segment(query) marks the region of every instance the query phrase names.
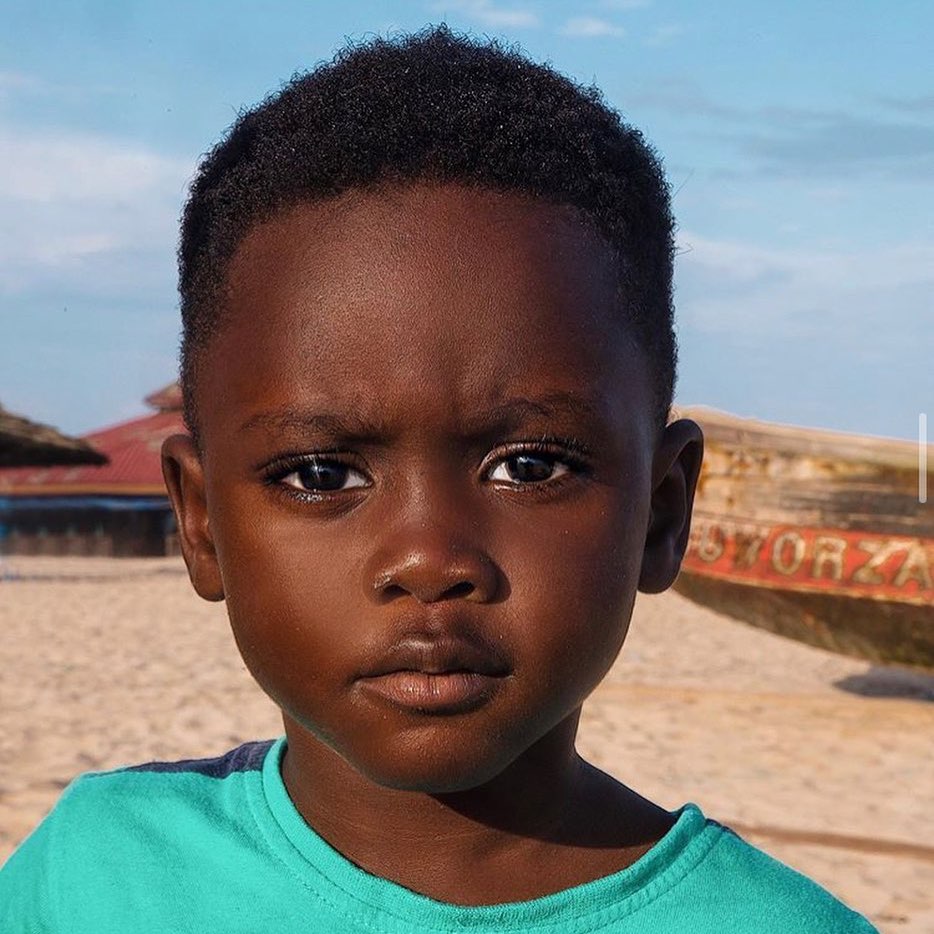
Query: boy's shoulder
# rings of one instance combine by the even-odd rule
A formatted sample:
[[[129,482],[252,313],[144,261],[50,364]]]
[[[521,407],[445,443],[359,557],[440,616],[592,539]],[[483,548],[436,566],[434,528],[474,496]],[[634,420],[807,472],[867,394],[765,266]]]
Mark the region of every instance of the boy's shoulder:
[[[273,739],[245,742],[218,756],[168,761],[155,760],[102,772],[90,772],[80,776],[79,780],[119,780],[123,777],[143,774],[186,775],[198,775],[222,780],[238,773],[261,770],[269,749],[277,742]]]
[[[769,934],[789,931],[828,934],[872,934],[875,930],[865,918],[849,908],[819,884],[746,841],[730,828],[710,819],[706,819],[707,831],[714,841],[706,856],[682,882],[682,886],[690,890],[690,903],[694,904],[698,913],[698,931],[738,931],[755,930],[761,934]],[[682,888],[681,897],[688,893]],[[710,926],[715,918],[719,923]]]
[[[65,788],[54,807],[37,829],[55,843],[55,850],[80,849],[84,839],[96,841],[97,849],[104,839],[136,838],[150,847],[157,838],[172,833],[177,821],[189,827],[200,813],[206,824],[215,822],[219,810],[242,811],[238,800],[248,795],[247,784],[261,773],[266,756],[276,740],[269,739],[244,743],[218,756],[170,761],[153,761],[101,771],[91,771],[80,774]]]
[[[140,798],[151,799],[154,788],[158,786],[160,799],[151,803],[155,808],[161,803],[169,805],[191,796],[189,792],[199,789],[210,789],[214,783],[237,778],[262,770],[264,760],[275,739],[246,742],[218,756],[176,760],[156,760],[100,771],[91,771],[80,774],[65,788],[50,816],[69,820],[85,811],[99,809],[102,799],[110,802],[109,815],[118,818],[123,812],[122,807]]]
[[[144,903],[150,892],[184,888],[209,860],[224,865],[238,858],[238,841],[251,834],[252,806],[266,756],[276,740],[247,742],[223,754],[208,758],[150,762],[106,771],[82,773],[67,786],[53,809],[9,858],[0,871],[0,930],[111,930],[100,926],[98,914],[116,903],[130,910]],[[83,893],[80,904],[74,903],[75,893]]]
[[[101,771],[90,771],[77,776],[64,791],[50,816],[70,825],[81,821],[89,815],[95,815],[98,827],[101,821],[123,824],[140,820],[141,809],[145,811],[151,819],[160,812],[163,819],[174,809],[197,809],[204,806],[224,791],[228,798],[231,790],[250,776],[261,772],[266,755],[276,741],[271,739],[247,742],[216,756],[169,761],[157,760]]]

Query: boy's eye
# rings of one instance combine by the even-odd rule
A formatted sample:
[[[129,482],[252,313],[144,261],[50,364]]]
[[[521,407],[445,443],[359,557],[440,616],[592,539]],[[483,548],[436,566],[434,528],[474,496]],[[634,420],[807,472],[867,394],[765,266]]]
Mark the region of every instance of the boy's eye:
[[[366,486],[369,482],[359,471],[340,461],[314,457],[303,461],[288,473],[281,476],[281,482],[304,492],[331,492]]]
[[[555,455],[545,453],[537,454],[525,452],[514,454],[502,459],[489,474],[489,480],[517,484],[538,483],[551,480],[569,472],[569,466]]]

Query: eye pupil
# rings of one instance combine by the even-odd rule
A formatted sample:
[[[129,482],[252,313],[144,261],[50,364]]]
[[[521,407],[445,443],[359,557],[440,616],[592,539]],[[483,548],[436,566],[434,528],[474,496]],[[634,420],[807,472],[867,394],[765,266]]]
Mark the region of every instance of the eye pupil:
[[[507,471],[512,479],[522,482],[532,482],[548,480],[554,471],[554,465],[544,458],[527,454],[516,454],[506,460]]]
[[[311,460],[301,465],[297,471],[301,483],[308,489],[323,491],[329,491],[340,490],[346,482],[348,471],[347,466],[335,461],[327,461]]]

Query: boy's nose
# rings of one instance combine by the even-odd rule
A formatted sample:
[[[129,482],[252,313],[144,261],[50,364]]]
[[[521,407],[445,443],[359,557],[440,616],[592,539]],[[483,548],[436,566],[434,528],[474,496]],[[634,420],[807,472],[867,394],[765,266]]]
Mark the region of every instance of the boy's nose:
[[[489,602],[495,599],[500,585],[500,571],[487,554],[477,547],[449,540],[440,534],[423,534],[418,536],[418,540],[396,541],[391,549],[381,550],[371,562],[367,573],[373,598],[381,604],[402,596],[410,595],[422,603],[427,604],[450,599],[464,599],[474,602]]]

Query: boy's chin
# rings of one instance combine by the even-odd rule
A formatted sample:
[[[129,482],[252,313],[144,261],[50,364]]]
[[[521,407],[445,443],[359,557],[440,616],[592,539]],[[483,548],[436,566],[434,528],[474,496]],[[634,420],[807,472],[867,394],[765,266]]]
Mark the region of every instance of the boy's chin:
[[[380,724],[368,719],[354,723],[350,717],[343,722],[341,731],[325,729],[289,715],[284,716],[290,744],[294,738],[304,749],[306,766],[333,782],[350,787],[359,779],[385,789],[433,795],[454,795],[481,789],[509,772],[509,781],[532,777],[537,780],[566,761],[573,750],[579,709],[550,728],[547,718],[526,717],[518,722],[501,721],[472,714],[446,717],[428,717],[424,721],[402,725],[398,723]]]
[[[463,747],[458,749],[424,751],[417,749],[393,750],[389,756],[385,752],[377,758],[355,756],[344,760],[358,773],[372,783],[388,789],[432,795],[446,795],[467,792],[487,784],[503,772],[509,765],[512,757],[499,755],[477,756],[478,750]]]

